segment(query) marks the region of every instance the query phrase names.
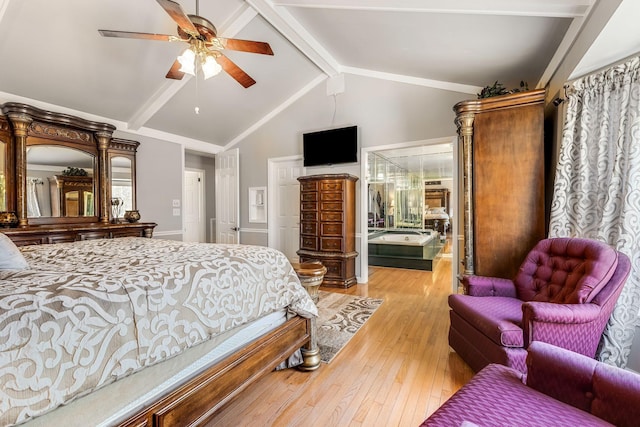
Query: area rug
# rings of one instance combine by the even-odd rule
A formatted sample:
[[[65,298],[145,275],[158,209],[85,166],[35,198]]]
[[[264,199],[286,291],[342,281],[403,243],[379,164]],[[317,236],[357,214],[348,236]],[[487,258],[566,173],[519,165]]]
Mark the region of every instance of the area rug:
[[[330,362],[364,324],[382,303],[383,299],[377,299],[329,292],[319,291],[319,300],[317,305],[319,310],[318,327],[318,344],[322,361],[326,363]]]

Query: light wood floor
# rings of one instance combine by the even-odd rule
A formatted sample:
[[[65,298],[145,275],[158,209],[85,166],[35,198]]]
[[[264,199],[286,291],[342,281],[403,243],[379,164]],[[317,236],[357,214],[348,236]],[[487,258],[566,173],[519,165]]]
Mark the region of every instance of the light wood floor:
[[[369,283],[356,285],[346,290],[328,289],[324,290],[385,299],[382,305],[330,364],[323,364],[316,372],[306,373],[291,369],[270,373],[253,385],[222,410],[209,426],[218,426],[417,426],[459,388],[470,379],[473,374],[469,367],[448,347],[447,338],[449,322],[446,298],[451,291],[451,260],[443,257],[433,272],[376,267],[370,267]]]

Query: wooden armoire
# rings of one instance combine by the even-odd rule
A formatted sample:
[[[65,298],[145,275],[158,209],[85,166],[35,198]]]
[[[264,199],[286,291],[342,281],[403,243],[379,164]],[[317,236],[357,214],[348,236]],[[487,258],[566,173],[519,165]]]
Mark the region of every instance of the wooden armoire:
[[[543,117],[545,89],[531,91],[483,99],[459,102],[454,108],[463,158],[464,184],[464,274],[513,278],[529,250],[540,240],[545,238],[544,150]]]
[[[327,269],[322,285],[327,286],[346,288],[356,284],[355,261],[358,253],[355,249],[355,184],[358,178],[348,174],[325,174],[299,177],[300,187],[300,248],[297,252],[301,263],[316,260],[320,261]]]

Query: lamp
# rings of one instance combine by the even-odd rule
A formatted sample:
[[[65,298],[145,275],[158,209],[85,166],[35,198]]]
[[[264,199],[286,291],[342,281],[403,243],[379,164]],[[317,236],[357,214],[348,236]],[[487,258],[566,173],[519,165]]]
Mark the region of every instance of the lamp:
[[[214,56],[210,55],[206,55],[204,62],[201,61],[201,66],[204,76],[205,80],[218,74],[223,68],[215,60]]]
[[[195,75],[195,61],[196,55],[193,49],[190,47],[184,51],[177,59],[181,66],[180,71],[191,75]]]
[[[180,71],[192,75],[196,75],[196,62],[199,62],[205,80],[218,74],[223,68],[217,63],[215,53],[209,50],[208,50],[201,40],[195,40],[177,59],[181,66]]]

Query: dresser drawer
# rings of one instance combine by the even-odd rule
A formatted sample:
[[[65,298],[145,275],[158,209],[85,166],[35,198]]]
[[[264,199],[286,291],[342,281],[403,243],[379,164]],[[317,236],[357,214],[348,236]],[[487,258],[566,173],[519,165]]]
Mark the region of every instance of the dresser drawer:
[[[321,211],[338,211],[342,212],[343,208],[343,203],[341,202],[320,202],[320,207]]]
[[[62,234],[50,235],[46,236],[46,242],[49,244],[73,242],[77,240],[77,234],[73,233],[66,233]]]
[[[302,221],[317,221],[317,212],[315,211],[302,211],[300,215],[301,222]]]
[[[343,222],[344,216],[343,217],[343,212],[341,211],[342,210],[338,211],[320,212],[320,220],[324,222],[332,221],[333,222]]]
[[[320,193],[320,200],[323,201],[342,201],[343,199],[343,194],[339,192],[324,192]]]
[[[111,234],[108,230],[106,231],[96,231],[82,232],[78,233],[78,238],[82,241],[87,240],[106,239],[111,238]]]
[[[317,223],[315,222],[304,222],[304,220],[301,224],[300,232],[303,234],[312,235],[314,236],[317,235]]]
[[[111,236],[112,238],[133,237],[144,237],[144,230],[142,229],[123,229],[121,230],[115,230],[111,232]]]
[[[321,190],[324,191],[342,191],[343,189],[343,181],[339,180],[326,180],[321,182]]]
[[[16,246],[37,245],[44,244],[48,243],[46,239],[46,237],[13,237],[12,240]]]
[[[310,192],[306,191],[300,193],[300,200],[304,202],[305,201],[317,201],[318,197],[318,193],[316,192]]]
[[[343,238],[339,237],[320,237],[320,251],[337,252],[344,251],[343,242],[344,242]]]
[[[316,212],[317,211],[318,203],[316,202],[301,202],[301,211],[312,211]]]
[[[333,259],[329,260],[325,259],[322,259],[322,263],[327,269],[325,276],[326,279],[334,279],[338,278],[339,279],[343,277],[344,267],[344,261],[340,260]]]
[[[300,238],[300,249],[303,249],[316,251],[318,248],[317,249],[317,244],[318,240],[317,237],[313,237],[301,235]]]
[[[320,228],[320,236],[336,236],[341,237],[343,234],[343,223],[321,223]]]
[[[308,191],[317,191],[318,185],[317,187],[318,182],[316,181],[305,181],[301,182],[300,187],[301,192]]]

